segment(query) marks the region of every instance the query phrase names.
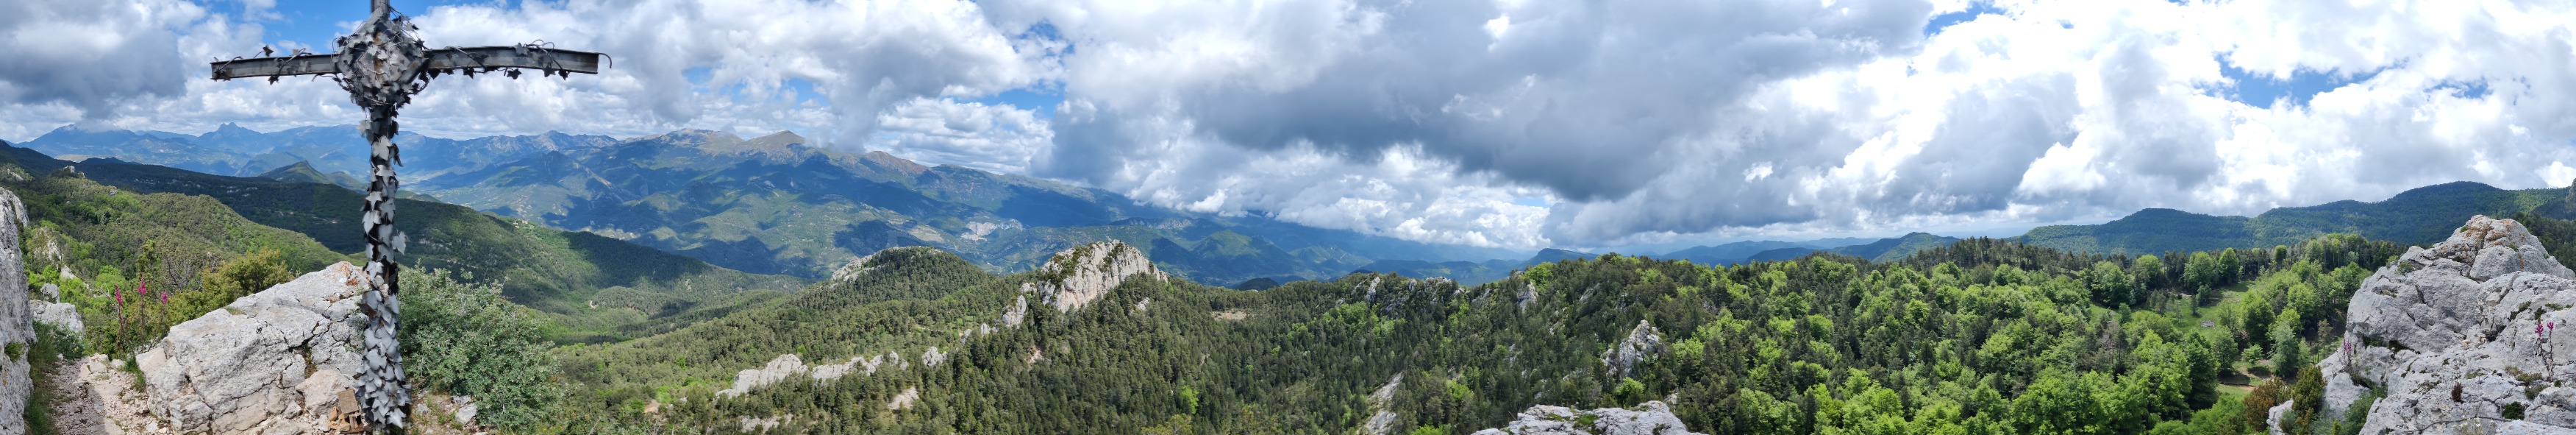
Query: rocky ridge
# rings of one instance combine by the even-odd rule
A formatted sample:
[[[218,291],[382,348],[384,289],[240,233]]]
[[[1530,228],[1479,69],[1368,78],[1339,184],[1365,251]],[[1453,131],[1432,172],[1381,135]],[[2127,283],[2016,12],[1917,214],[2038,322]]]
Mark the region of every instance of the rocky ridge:
[[[1002,314],[1003,327],[1017,327],[1025,322],[1031,294],[1065,312],[1085,306],[1123,283],[1128,277],[1143,274],[1157,280],[1169,280],[1168,276],[1154,267],[1141,251],[1119,241],[1093,243],[1060,252],[1038,271],[1045,278],[1022,284],[1021,292]],[[718,391],[720,397],[737,397],[753,390],[800,377],[817,381],[828,381],[852,374],[872,374],[881,369],[899,369],[911,366],[903,355],[891,351],[886,354],[851,358],[841,363],[807,366],[799,355],[783,353],[762,367],[739,371],[731,388]],[[884,267],[871,263],[888,252],[910,249],[938,249],[929,247],[898,247],[879,251],[852,261],[834,272],[829,281],[846,281]],[[923,351],[920,360],[924,366],[936,366],[946,361],[950,354],[933,345]],[[995,332],[990,323],[959,332],[960,341]]]
[[[911,365],[900,354],[889,352],[885,354],[862,357],[853,357],[845,362],[807,366],[796,354],[782,354],[759,369],[746,369],[738,372],[732,387],[716,392],[721,396],[731,398],[745,394],[754,389],[776,384],[798,376],[818,382],[834,380],[851,374],[870,375],[882,369],[902,369]]]
[[[13,418],[24,414],[34,388],[28,354],[36,340],[26,282],[26,276],[19,246],[20,227],[27,221],[25,206],[16,194],[0,188],[0,240],[12,241],[0,245],[0,291],[8,292],[8,296],[0,296],[0,345],[7,348],[5,359],[0,359],[0,415],[12,418],[0,418],[0,435],[28,434],[29,428],[22,419]]]
[[[1604,365],[1610,368],[1614,376],[1628,376],[1636,364],[1662,354],[1667,349],[1660,331],[1648,321],[1641,320],[1627,336],[1611,348],[1603,352],[1601,359]]]
[[[1686,424],[1671,412],[1669,406],[1660,401],[1650,401],[1633,408],[1606,408],[1578,411],[1563,407],[1544,405],[1534,406],[1520,413],[1515,420],[1502,428],[1478,430],[1474,435],[1700,435],[1687,429]]]
[[[220,309],[172,327],[163,339],[136,356],[150,413],[181,433],[334,433],[355,429],[350,418],[357,409],[354,385],[363,364],[357,349],[358,296],[366,291],[363,270],[344,262],[239,299]]]
[[[1022,292],[1036,294],[1042,302],[1055,306],[1061,312],[1069,312],[1087,305],[1123,283],[1131,276],[1142,274],[1159,281],[1167,281],[1170,277],[1160,270],[1139,250],[1122,242],[1108,241],[1091,243],[1058,253],[1037,271],[1045,279],[1023,284]]]
[[[2362,433],[2576,433],[2576,386],[2566,385],[2576,373],[2576,327],[2576,281],[2576,273],[2561,265],[2524,226],[2517,222],[2476,216],[2441,244],[2413,248],[2366,279],[2352,297],[2343,347],[2318,364],[2327,382],[2322,405],[2330,416],[2340,416],[2359,399],[2372,392],[2385,394],[2368,409]]]

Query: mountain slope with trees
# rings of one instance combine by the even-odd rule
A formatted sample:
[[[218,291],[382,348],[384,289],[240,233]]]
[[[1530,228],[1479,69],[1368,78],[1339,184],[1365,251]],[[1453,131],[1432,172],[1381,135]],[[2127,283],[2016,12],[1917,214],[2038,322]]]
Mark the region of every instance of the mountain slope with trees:
[[[825,284],[806,290],[795,302],[740,312],[663,337],[562,351],[583,393],[574,405],[600,417],[567,423],[566,430],[667,425],[665,429],[735,431],[751,420],[809,433],[1347,433],[1377,426],[1393,433],[1459,433],[1501,425],[1530,404],[1613,408],[1666,399],[1693,430],[1711,433],[2188,433],[2233,434],[2249,432],[2243,390],[2224,386],[2273,373],[2255,362],[2308,361],[2332,347],[2335,301],[2349,296],[2356,278],[2394,253],[2396,245],[2337,235],[2258,252],[2198,252],[2177,260],[2080,254],[1994,239],[1967,239],[1885,263],[1835,255],[1721,267],[1611,255],[1534,265],[1507,279],[1473,287],[1376,273],[1293,283],[1258,292],[1131,278],[1086,307],[1062,312],[1037,304],[1017,327],[1005,326],[1012,299],[1034,275],[996,276],[974,270],[952,254],[923,250],[889,253],[868,269],[876,284]],[[908,364],[818,381],[794,376],[738,396],[720,395],[733,371],[758,367],[783,353],[822,363],[873,355]],[[1604,352],[1612,347],[1652,349],[1633,358]],[[806,318],[861,319],[820,325]],[[2199,287],[2229,296],[2192,297]]]
[[[562,231],[443,203],[400,199],[397,226],[411,237],[410,251],[396,257],[408,267],[448,270],[473,283],[496,283],[513,302],[555,315],[558,339],[576,341],[616,340],[630,336],[612,331],[642,324],[747,290],[788,291],[806,284],[795,277],[749,274],[589,233]],[[360,194],[338,186],[202,174],[179,169],[101,159],[73,164],[28,149],[0,144],[0,159],[38,174],[67,169],[87,180],[135,192],[208,198],[257,225],[291,231],[333,252],[356,252],[364,246],[354,225],[358,218]]]

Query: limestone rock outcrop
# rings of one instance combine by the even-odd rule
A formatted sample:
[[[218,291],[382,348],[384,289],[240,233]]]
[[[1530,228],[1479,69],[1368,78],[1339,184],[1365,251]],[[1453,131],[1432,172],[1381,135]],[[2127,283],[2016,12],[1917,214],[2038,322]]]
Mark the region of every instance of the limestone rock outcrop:
[[[0,418],[0,435],[13,435],[29,433],[26,423],[20,419],[31,397],[33,384],[28,354],[36,339],[27,291],[25,268],[19,245],[20,226],[26,222],[26,208],[15,193],[0,188],[0,240],[10,241],[0,244],[0,294],[0,328],[0,344],[9,350],[0,361]]]
[[[1606,408],[1578,411],[1563,407],[1544,405],[1534,406],[1520,413],[1515,421],[1502,428],[1477,431],[1474,435],[1700,435],[1688,430],[1685,423],[1670,411],[1669,406],[1660,401],[1650,401],[1636,407],[1628,408]]]
[[[1022,285],[1022,292],[1037,294],[1042,301],[1066,312],[1086,306],[1121,284],[1131,276],[1142,274],[1158,281],[1169,280],[1169,276],[1158,270],[1143,252],[1122,242],[1109,241],[1091,243],[1058,253],[1037,271],[1046,279]]]
[[[31,316],[34,322],[56,326],[76,334],[85,332],[85,325],[81,319],[76,306],[70,303],[30,301]]]
[[[2537,238],[2518,222],[2477,216],[2439,245],[2413,248],[2366,279],[2352,297],[2343,347],[2318,364],[2327,382],[2323,405],[2330,415],[2341,416],[2354,401],[2373,389],[2386,393],[2368,411],[2361,433],[2576,433],[2576,384],[2567,384],[2576,373],[2576,327],[2576,275],[2548,254]]]
[[[747,369],[739,371],[732,387],[717,392],[721,397],[738,397],[755,389],[772,385],[795,378],[804,378],[816,381],[834,380],[852,374],[866,375],[873,374],[881,368],[901,368],[909,365],[901,355],[891,352],[886,354],[863,357],[853,357],[843,362],[808,366],[796,354],[782,354],[758,369]]]
[[[1641,320],[1625,338],[1611,348],[1604,351],[1601,357],[1602,362],[1611,369],[1613,376],[1627,376],[1633,369],[1635,365],[1649,358],[1661,355],[1667,349],[1659,330],[1648,321]]]
[[[363,270],[344,262],[239,299],[226,306],[173,327],[163,339],[136,356],[136,364],[142,373],[150,412],[181,433],[312,433],[330,431],[356,408],[353,375],[364,368],[358,349],[359,295],[367,289],[360,283],[367,275]]]
[[[1363,422],[1361,433],[1368,435],[1385,435],[1392,432],[1395,422],[1401,416],[1390,409],[1396,393],[1404,378],[1404,374],[1400,372],[1391,378],[1388,383],[1372,392],[1368,397],[1371,408],[1373,412],[1370,418]]]

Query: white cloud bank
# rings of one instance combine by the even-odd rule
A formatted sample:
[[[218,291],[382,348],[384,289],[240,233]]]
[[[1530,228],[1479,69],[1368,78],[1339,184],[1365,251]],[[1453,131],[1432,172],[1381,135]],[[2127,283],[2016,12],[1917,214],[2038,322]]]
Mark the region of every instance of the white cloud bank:
[[[458,135],[563,130],[636,136],[686,127],[758,132],[785,128],[922,160],[1072,180],[1176,207],[1217,213],[1260,213],[1302,223],[1426,241],[1512,247],[1593,246],[1758,234],[1806,234],[2096,218],[2156,206],[2230,215],[2344,199],[2375,199],[2423,185],[2470,179],[2513,189],[2564,185],[2576,177],[2576,7],[2496,1],[2004,1],[1752,0],[1721,2],[1558,2],[1511,0],[1330,0],[1125,2],[993,0],[572,2],[416,10],[432,44],[475,45],[544,41],[614,54],[618,66],[604,75],[559,79],[443,78],[405,114],[407,129]],[[66,122],[197,132],[226,121],[269,127],[343,123],[358,116],[327,81],[208,83],[200,61],[257,51],[258,24],[171,0],[29,0],[0,12],[0,47],[62,69],[0,63],[0,138],[26,138]],[[2337,76],[2350,83],[2290,101],[2237,101],[2235,89],[2259,78],[2294,81]],[[1015,88],[1061,89],[1060,108],[1018,107],[979,100]],[[1934,16],[1972,9],[1993,12],[1925,34]]]

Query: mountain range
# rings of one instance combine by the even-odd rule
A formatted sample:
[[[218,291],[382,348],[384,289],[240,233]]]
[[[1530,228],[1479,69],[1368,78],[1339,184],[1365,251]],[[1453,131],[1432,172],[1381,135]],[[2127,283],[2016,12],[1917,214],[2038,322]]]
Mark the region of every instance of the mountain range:
[[[2473,182],[2456,182],[2411,189],[2379,202],[2347,200],[2312,206],[2276,208],[2254,216],[2217,216],[2166,209],[2147,209],[2101,225],[2042,226],[2010,240],[2072,252],[2135,255],[2285,246],[2332,232],[2413,245],[2428,245],[2442,240],[2461,222],[2475,215],[2506,217],[2537,210],[2570,209],[2564,206],[2543,207],[2551,202],[2566,204],[2571,188],[2507,190]]]
[[[1113,192],[957,166],[920,164],[881,151],[849,152],[814,146],[805,138],[784,132],[746,139],[724,131],[687,130],[633,139],[554,133],[452,140],[405,134],[406,197],[452,203],[558,229],[605,236],[746,272],[818,279],[858,256],[899,245],[945,248],[993,272],[1027,271],[1053,252],[1092,241],[1119,240],[1137,247],[1172,274],[1219,287],[1330,278],[1361,271],[1456,279],[1470,285],[1500,279],[1518,267],[1592,255],[1559,249],[1540,252],[1421,243],[1338,230],[1314,228],[1261,217],[1195,213],[1143,203]],[[2470,181],[2415,188],[2379,202],[2340,201],[2312,206],[2278,208],[2253,216],[2219,216],[2150,208],[2104,224],[2042,226],[2009,240],[2078,253],[2129,255],[2281,246],[2333,232],[2413,244],[2434,242],[2470,215],[2509,216],[2527,211],[2576,218],[2576,200],[2564,189],[2504,190]],[[102,157],[203,172],[359,188],[354,127],[308,127],[265,133],[227,125],[200,135],[62,127],[22,146],[69,159]],[[1885,262],[1958,239],[1916,232],[1896,238],[1740,242],[1675,250],[1660,256],[1706,264],[1785,260],[1821,251]]]
[[[1339,276],[1382,260],[1438,262],[1523,258],[1525,251],[1422,243],[1294,224],[1258,216],[1229,216],[1189,212],[1145,204],[1112,192],[956,166],[926,166],[879,151],[856,153],[811,146],[806,139],[786,132],[745,139],[723,131],[688,130],[628,140],[554,133],[455,140],[403,135],[406,189],[448,202],[565,230],[598,234],[748,272],[818,279],[858,256],[895,246],[932,246],[950,250],[994,271],[1027,270],[1058,250],[1093,241],[1120,240],[1141,248],[1176,275],[1211,284],[1230,285],[1257,278],[1318,279]],[[263,175],[276,179],[350,186],[355,177],[333,177],[363,163],[354,127],[310,127],[263,133],[228,125],[201,135],[62,127],[22,146],[66,158],[104,157],[220,175]]]
[[[1154,207],[1106,192],[967,168],[922,166],[884,153],[845,153],[811,147],[788,133],[747,139],[719,132],[689,131],[589,146],[558,147],[428,170],[396,224],[416,241],[403,263],[498,287],[510,313],[534,311],[553,346],[513,345],[507,353],[556,381],[508,385],[562,391],[513,395],[497,385],[448,387],[493,412],[561,412],[512,424],[560,433],[602,428],[818,432],[1385,433],[1441,433],[1501,425],[1539,404],[1670,409],[1669,417],[1712,433],[1829,433],[1877,419],[1919,426],[1899,433],[2038,433],[2093,424],[2099,433],[2244,433],[2245,416],[2274,406],[2292,369],[2333,351],[2346,298],[2405,245],[2446,238],[2466,215],[2529,216],[2534,235],[2575,247],[2576,225],[2540,216],[2576,214],[2576,189],[2505,190],[2471,182],[2426,186],[2378,202],[2344,201],[2233,218],[2151,208],[2105,224],[2043,227],[2017,238],[1964,240],[1920,232],[1879,240],[1754,241],[1681,249],[1658,259],[1547,248],[1532,255],[1402,242],[1248,217],[1210,216]],[[275,248],[298,270],[357,251],[355,177],[303,162],[225,176],[126,160],[171,157],[155,150],[194,144],[190,135],[84,133],[146,140],[160,147],[73,162],[0,142],[0,183],[25,196],[33,219],[28,258],[116,285],[120,266],[173,288],[205,264]],[[2267,255],[2199,255],[2152,263],[2131,255],[2278,247]],[[92,297],[82,309],[94,320],[114,317]],[[2266,384],[2247,394],[2220,383]]]

